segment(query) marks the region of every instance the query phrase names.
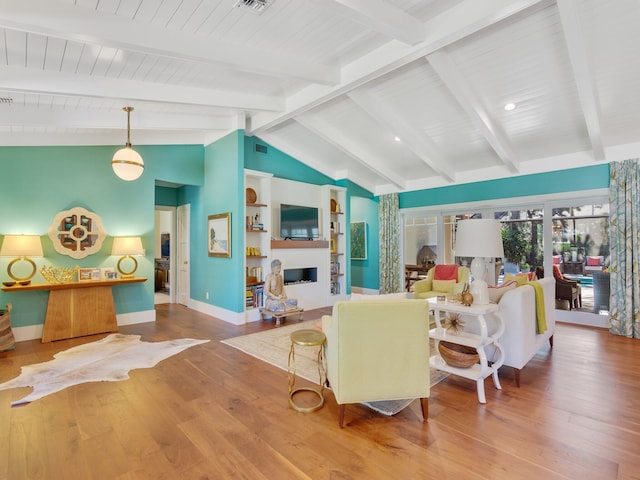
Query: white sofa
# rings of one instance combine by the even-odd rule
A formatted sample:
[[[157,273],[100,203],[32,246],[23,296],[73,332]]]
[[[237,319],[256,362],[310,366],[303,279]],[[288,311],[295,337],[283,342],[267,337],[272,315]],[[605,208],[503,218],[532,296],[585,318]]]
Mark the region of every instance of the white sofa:
[[[543,289],[547,330],[540,334],[536,333],[535,289],[529,285],[524,285],[506,292],[499,301],[500,313],[505,326],[505,330],[499,341],[505,352],[504,365],[514,367],[516,385],[520,387],[520,372],[539,350],[548,342],[550,349],[553,345],[553,336],[555,329],[555,280],[551,278],[544,278],[539,281]],[[465,323],[464,329],[473,333],[478,333],[478,322],[470,318]],[[496,319],[490,315],[486,317],[489,333],[496,330]],[[491,362],[494,347],[487,347],[487,357]]]

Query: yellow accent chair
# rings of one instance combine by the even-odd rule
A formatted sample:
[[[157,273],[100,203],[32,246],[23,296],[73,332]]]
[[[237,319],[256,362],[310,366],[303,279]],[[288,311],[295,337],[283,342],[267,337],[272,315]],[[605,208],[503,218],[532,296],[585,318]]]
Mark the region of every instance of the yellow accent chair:
[[[459,266],[457,270],[457,280],[442,280],[434,279],[434,275],[438,265],[436,265],[428,271],[427,278],[414,282],[414,298],[419,299],[424,299],[434,297],[440,295],[456,295],[462,292],[465,284],[469,282],[470,273],[468,267]]]
[[[429,345],[429,315],[427,302],[410,299],[394,299],[385,300],[336,301],[331,314],[322,317],[322,329],[326,336],[325,353],[328,383],[339,406],[339,427],[343,427],[346,404],[420,398],[424,423],[428,418],[428,398],[430,390]]]

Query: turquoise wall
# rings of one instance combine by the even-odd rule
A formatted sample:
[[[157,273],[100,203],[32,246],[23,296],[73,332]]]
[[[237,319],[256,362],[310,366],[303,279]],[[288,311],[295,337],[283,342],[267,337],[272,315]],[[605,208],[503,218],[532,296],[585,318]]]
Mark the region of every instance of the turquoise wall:
[[[179,205],[179,190],[176,188],[165,187],[155,186],[155,206],[176,207]]]
[[[245,137],[245,155],[244,164],[245,168],[270,173],[279,178],[303,182],[316,185],[333,185],[336,183],[332,179],[305,165],[294,158],[282,152],[256,137]],[[256,152],[255,147],[256,144],[267,147],[267,153]]]
[[[244,312],[244,306],[244,223],[243,218],[244,206],[244,132],[240,130],[226,136],[205,148],[204,163],[204,178],[203,187],[185,187],[183,192],[185,203],[191,203],[191,252],[191,299],[210,304],[235,312]],[[231,213],[231,258],[208,257],[207,228],[208,216],[227,212]],[[208,291],[209,299],[205,298]]]
[[[352,196],[350,200],[350,223],[363,221],[366,223],[367,255],[367,260],[351,260],[350,264],[351,270],[351,286],[356,286],[369,289],[379,289],[379,283],[380,274],[379,265],[379,232],[378,209],[378,203],[375,199]]]
[[[154,224],[155,182],[157,178],[178,183],[202,184],[204,164],[203,146],[178,146],[134,146],[145,160],[145,171],[137,181],[127,182],[116,177],[111,168],[111,158],[119,146],[43,147],[0,147],[0,174],[4,181],[0,194],[0,218],[2,222],[0,234],[37,234],[41,236],[45,258],[34,259],[39,270],[42,266],[67,267],[114,267],[118,259],[110,255],[113,236],[140,235],[147,255],[139,260],[136,274],[151,279],[143,284],[116,286],[113,290],[117,314],[153,310],[154,243],[153,234]],[[73,207],[82,207],[100,216],[108,236],[98,253],[78,260],[56,253],[47,233],[55,214]],[[0,292],[0,304],[13,303],[12,322],[14,327],[43,324],[49,291],[32,292]],[[11,258],[0,258],[0,278],[8,280],[6,270]],[[45,283],[39,271],[32,281],[38,283]]]
[[[401,193],[399,195],[400,209],[451,204],[480,201],[568,192],[576,192],[593,189],[608,188],[609,184],[609,164],[601,164],[589,167],[577,168],[537,174],[526,175],[480,182]]]

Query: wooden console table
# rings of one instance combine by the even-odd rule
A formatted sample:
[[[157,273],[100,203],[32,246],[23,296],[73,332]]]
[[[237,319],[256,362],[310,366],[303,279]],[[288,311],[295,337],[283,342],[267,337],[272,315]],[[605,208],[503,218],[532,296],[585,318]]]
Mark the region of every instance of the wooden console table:
[[[145,282],[147,278],[141,277],[96,281],[73,282],[64,284],[33,284],[22,286],[2,287],[2,291],[9,292],[50,290],[42,337],[43,343],[64,339],[109,332],[116,332],[118,328],[112,290],[113,285]]]

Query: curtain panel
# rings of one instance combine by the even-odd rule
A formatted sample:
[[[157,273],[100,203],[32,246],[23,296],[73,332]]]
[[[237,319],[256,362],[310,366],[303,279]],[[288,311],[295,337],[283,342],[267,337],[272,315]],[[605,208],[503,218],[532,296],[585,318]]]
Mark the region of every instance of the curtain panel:
[[[380,195],[379,208],[379,241],[380,263],[380,294],[402,292],[404,288],[404,276],[400,274],[403,271],[401,263],[400,250],[400,225],[399,204],[398,193]]]
[[[611,254],[610,271],[610,333],[635,338],[640,338],[640,273],[638,259],[640,252],[639,246],[640,228],[640,170],[638,159],[631,159],[621,162],[611,162],[610,167],[610,183],[609,192],[610,214],[610,250]]]

